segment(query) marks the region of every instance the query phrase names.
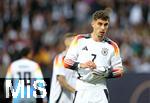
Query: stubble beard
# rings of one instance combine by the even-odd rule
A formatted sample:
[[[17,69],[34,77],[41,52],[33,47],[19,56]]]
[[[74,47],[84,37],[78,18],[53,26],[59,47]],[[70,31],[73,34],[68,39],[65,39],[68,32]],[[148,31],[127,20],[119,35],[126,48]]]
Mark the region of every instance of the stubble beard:
[[[98,34],[96,34],[96,37],[100,40],[102,40],[104,37],[104,35]]]

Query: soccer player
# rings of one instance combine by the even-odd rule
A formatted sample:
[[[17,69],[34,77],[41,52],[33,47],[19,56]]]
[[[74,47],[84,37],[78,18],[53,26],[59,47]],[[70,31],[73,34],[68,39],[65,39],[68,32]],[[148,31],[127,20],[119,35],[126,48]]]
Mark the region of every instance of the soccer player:
[[[70,46],[64,60],[64,66],[73,70],[76,70],[79,74],[79,79],[77,79],[76,84],[76,90],[77,90],[75,98],[75,103],[107,103],[109,102],[109,98],[108,91],[106,84],[106,80],[110,78],[117,78],[122,76],[123,72],[122,60],[121,59],[118,46],[116,43],[107,37],[106,38],[106,33],[108,29],[109,25],[109,15],[111,8],[107,8],[103,10],[96,11],[92,16],[91,27],[92,25],[93,30],[91,33],[83,35],[79,35],[75,37]]]
[[[73,39],[74,36],[76,36],[72,33],[67,33],[64,38],[64,41],[66,48],[63,52],[57,55],[56,56],[54,60],[53,67],[53,73],[51,86],[50,93],[50,99],[49,103],[72,103],[74,98],[75,87],[76,77],[76,72],[72,70],[68,69],[65,69],[63,64],[65,55],[66,55],[67,50],[70,44]]]
[[[47,103],[46,92],[45,85],[46,87],[46,85],[43,80],[43,76],[39,64],[31,60],[32,56],[33,53],[31,48],[27,47],[26,47],[22,49],[20,55],[21,53],[21,58],[11,63],[8,69],[6,76],[6,81],[5,88],[10,87],[9,90],[10,91],[11,89],[12,99],[12,103],[36,103],[36,100],[35,95],[39,98],[44,98],[43,101],[43,103]],[[39,87],[45,90],[41,91],[38,92],[44,93],[44,97],[39,97],[39,94],[34,94],[34,90],[35,92],[37,88],[39,91],[38,87]],[[14,80],[10,83],[6,82],[9,80]],[[10,95],[7,90],[6,95],[9,94],[9,97]],[[19,80],[22,81],[19,85]],[[37,83],[37,81],[40,81],[40,83]],[[14,91],[17,94],[13,94]],[[23,82],[23,86],[22,84]],[[20,85],[22,86],[19,86]]]

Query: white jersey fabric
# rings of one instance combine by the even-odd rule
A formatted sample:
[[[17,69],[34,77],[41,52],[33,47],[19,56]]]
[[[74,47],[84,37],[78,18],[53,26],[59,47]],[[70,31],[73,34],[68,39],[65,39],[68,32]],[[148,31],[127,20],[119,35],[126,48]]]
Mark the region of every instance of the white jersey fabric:
[[[37,80],[43,80],[43,76],[39,65],[35,62],[31,60],[24,58],[17,60],[11,63],[11,64],[8,69],[6,76],[6,80],[11,80],[9,79],[13,80],[13,86],[15,90],[16,90],[16,89],[18,85],[18,81],[21,80],[25,80],[24,82],[25,84],[26,86],[25,86],[24,89],[24,98],[21,98],[21,89],[20,92],[18,94],[17,98],[13,98],[12,102],[15,103],[20,103],[24,102],[28,103],[33,102],[31,103],[36,103],[36,98],[33,97],[33,91],[35,91],[35,88],[33,86],[34,81]],[[26,85],[31,85],[30,86],[30,98],[27,98],[27,95],[29,95],[27,89]],[[27,80],[31,80],[28,83],[25,81]]]
[[[91,61],[92,61],[96,64],[97,68],[95,70],[101,69],[101,67],[110,67],[114,68],[122,66],[122,63],[119,51],[119,49],[116,43],[108,38],[104,38],[103,41],[99,42],[94,41],[89,35],[90,34],[87,34],[83,35],[79,35],[75,37],[66,55],[65,60],[65,65],[73,65],[74,63],[75,62],[84,63],[90,60]],[[77,70],[80,75],[80,79],[78,79],[76,84],[76,88],[78,92],[77,94],[75,103],[97,103],[107,103],[106,97],[102,97],[105,99],[103,100],[99,100],[98,98],[97,102],[91,102],[93,96],[95,99],[95,97],[99,98],[101,97],[95,96],[99,94],[101,93],[96,93],[101,91],[97,89],[99,89],[104,90],[102,89],[107,89],[106,84],[106,79],[104,78],[97,79],[92,82],[87,82],[83,79],[85,78],[92,72],[89,68],[83,69],[81,68]],[[91,88],[94,92],[95,90],[95,95],[90,91]],[[103,93],[101,94],[102,96],[103,94]],[[80,96],[83,95],[82,97]]]
[[[65,51],[61,53],[56,56],[54,60],[53,67],[53,73],[51,85],[50,94],[50,99],[49,103],[72,103],[72,102],[74,98],[74,94],[62,88],[57,79],[57,75],[61,75],[65,76],[65,78],[68,84],[72,86],[73,87],[75,87],[76,77],[76,72],[72,70],[64,68],[63,62],[64,64],[64,58],[66,54],[66,51]]]

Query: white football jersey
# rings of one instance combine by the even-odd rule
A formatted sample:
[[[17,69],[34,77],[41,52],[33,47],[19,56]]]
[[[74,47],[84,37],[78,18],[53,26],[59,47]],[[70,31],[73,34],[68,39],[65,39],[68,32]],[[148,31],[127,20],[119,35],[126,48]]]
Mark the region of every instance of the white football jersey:
[[[59,101],[60,97],[61,99],[62,94],[65,94],[67,98],[64,98],[67,100],[68,99],[71,103],[73,99],[73,94],[66,90],[62,89],[62,87],[60,85],[58,80],[57,79],[57,75],[61,75],[65,76],[65,78],[68,84],[72,86],[73,87],[75,87],[76,76],[76,72],[72,70],[64,68],[63,62],[64,64],[64,58],[66,54],[66,51],[65,51],[61,53],[56,56],[54,60],[53,67],[53,73],[51,85],[50,94],[50,99],[49,103],[56,103],[56,101],[59,102],[61,102]],[[65,101],[61,101],[62,102],[66,102]]]
[[[34,82],[35,84],[35,80],[43,80],[43,77],[40,66],[35,62],[31,60],[24,58],[17,60],[13,62],[12,63],[9,67],[6,75],[6,80],[13,80],[13,89],[16,90],[18,86],[19,80],[24,80],[24,86],[25,84],[24,91],[24,98],[21,97],[21,93],[23,92],[19,91],[17,98],[15,97],[13,97],[13,103],[17,103],[21,101],[18,100],[21,100],[25,98],[26,100],[27,98],[27,94],[28,96],[30,92],[30,96],[29,99],[34,98],[33,95],[33,91],[35,91],[35,89],[33,85]],[[29,86],[30,84],[30,91],[27,91],[27,85]],[[4,84],[7,86],[10,84]],[[28,79],[28,83],[27,81]]]
[[[92,61],[96,64],[97,68],[102,67],[110,67],[114,68],[122,66],[122,61],[120,56],[119,49],[116,43],[108,38],[104,38],[103,41],[99,42],[94,41],[89,35],[89,34],[85,35],[80,35],[76,36],[71,45],[66,55],[65,60],[65,64],[69,65],[73,65],[74,63],[75,62],[84,63],[90,60],[91,61]],[[88,69],[78,69],[78,73],[79,73],[81,77],[80,79],[84,78],[85,75],[86,77],[88,73],[93,71],[90,70],[92,69],[86,68]],[[95,84],[100,83],[104,83],[105,85],[105,79],[102,81],[99,80],[95,81]]]

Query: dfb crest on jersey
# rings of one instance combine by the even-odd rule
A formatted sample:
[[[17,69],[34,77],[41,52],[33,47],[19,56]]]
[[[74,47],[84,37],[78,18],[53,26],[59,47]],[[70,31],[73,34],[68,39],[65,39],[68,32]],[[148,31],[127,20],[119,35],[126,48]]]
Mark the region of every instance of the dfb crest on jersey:
[[[101,52],[102,54],[102,55],[106,56],[108,53],[108,49],[106,48],[102,48]]]

